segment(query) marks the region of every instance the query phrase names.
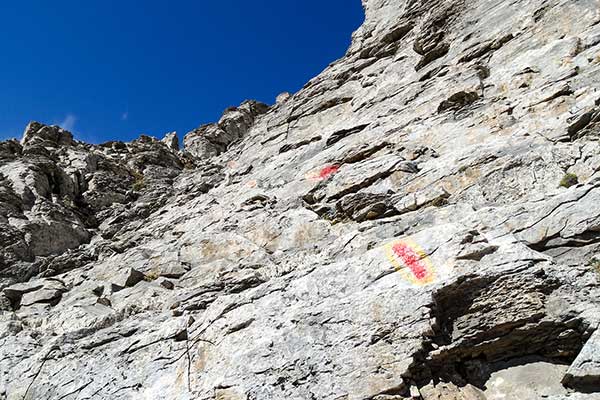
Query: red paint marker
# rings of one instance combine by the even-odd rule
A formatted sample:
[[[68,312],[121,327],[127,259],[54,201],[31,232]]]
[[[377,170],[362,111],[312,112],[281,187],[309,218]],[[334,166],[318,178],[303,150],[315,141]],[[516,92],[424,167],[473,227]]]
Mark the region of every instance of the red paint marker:
[[[417,243],[408,238],[400,240],[397,240],[385,246],[385,252],[390,262],[401,275],[406,280],[417,286],[423,286],[435,283],[436,277],[435,269],[430,259]]]
[[[321,181],[325,180],[339,171],[341,165],[333,164],[332,165],[328,165],[320,169],[313,170],[305,175],[306,179],[314,181]]]
[[[325,167],[320,170],[319,174],[319,178],[323,180],[338,172],[341,166],[337,165],[331,165]]]
[[[402,260],[406,267],[408,267],[414,276],[418,280],[422,280],[426,278],[428,274],[427,267],[422,261],[420,255],[415,252],[411,247],[404,243],[397,243],[393,245],[392,249],[396,256]]]

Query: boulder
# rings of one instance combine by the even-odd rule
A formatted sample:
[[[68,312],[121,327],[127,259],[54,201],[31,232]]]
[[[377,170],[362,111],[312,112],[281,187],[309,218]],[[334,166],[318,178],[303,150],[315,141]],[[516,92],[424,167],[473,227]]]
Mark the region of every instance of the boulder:
[[[138,283],[144,280],[145,276],[143,273],[132,268],[127,268],[122,271],[118,272],[115,276],[111,278],[111,283],[119,288],[123,288],[135,286]]]

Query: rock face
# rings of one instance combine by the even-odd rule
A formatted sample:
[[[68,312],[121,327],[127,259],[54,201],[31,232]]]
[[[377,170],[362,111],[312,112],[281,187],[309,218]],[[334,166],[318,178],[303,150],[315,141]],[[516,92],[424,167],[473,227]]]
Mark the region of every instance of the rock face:
[[[294,95],[282,97],[272,108],[252,101],[226,111],[218,123],[199,128],[185,136],[183,152],[172,135],[162,141],[144,136],[130,143],[83,144],[60,128],[30,123],[21,142],[0,142],[0,399],[345,399],[599,399],[600,247],[600,17],[598,0],[546,1],[363,0],[366,21],[354,34],[350,50]]]
[[[263,114],[268,110],[268,106],[262,103],[254,101],[247,101],[238,107],[231,107],[225,111],[218,123],[204,125],[189,133],[185,136],[184,141],[185,149],[194,156],[201,159],[207,159],[225,152],[230,144],[234,143],[247,133],[257,117]]]

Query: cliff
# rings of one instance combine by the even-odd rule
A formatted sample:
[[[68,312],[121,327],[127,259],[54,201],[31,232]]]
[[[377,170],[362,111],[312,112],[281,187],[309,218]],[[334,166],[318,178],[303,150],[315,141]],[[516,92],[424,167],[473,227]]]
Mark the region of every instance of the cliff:
[[[366,400],[419,399],[598,399],[600,390],[600,168],[600,6],[599,0],[472,0],[363,0],[366,22],[355,32],[348,52],[292,96],[282,96],[273,107],[252,101],[226,110],[220,121],[189,132],[180,151],[176,135],[89,146],[59,127],[30,123],[21,141],[0,142],[0,399],[208,399],[231,400],[294,399]]]

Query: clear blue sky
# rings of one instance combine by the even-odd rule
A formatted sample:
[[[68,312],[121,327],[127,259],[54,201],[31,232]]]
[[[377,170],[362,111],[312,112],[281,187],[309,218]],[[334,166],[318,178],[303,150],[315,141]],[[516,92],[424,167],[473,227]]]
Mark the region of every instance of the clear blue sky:
[[[64,124],[73,130],[77,138],[95,143],[110,140],[130,140],[142,133],[158,136],[176,129],[181,136],[200,124],[217,120],[225,108],[251,97],[272,104],[276,95],[284,91],[295,92],[330,63],[343,55],[349,44],[351,33],[362,23],[363,13],[360,0],[169,0],[85,0],[2,1],[0,8],[0,47],[3,56],[0,65],[0,140],[19,136],[30,119],[51,124]]]

